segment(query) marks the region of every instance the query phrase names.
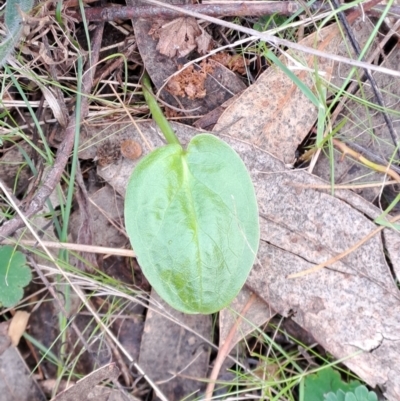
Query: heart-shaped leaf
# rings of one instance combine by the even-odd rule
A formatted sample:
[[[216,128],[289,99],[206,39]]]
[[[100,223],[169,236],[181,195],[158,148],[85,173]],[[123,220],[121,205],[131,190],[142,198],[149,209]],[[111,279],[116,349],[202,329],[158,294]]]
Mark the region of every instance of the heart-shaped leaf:
[[[13,306],[22,299],[23,293],[22,288],[30,282],[32,277],[30,269],[26,264],[26,259],[24,254],[16,250],[10,246],[2,246],[0,249],[0,305],[7,307]]]
[[[136,167],[128,184],[125,203],[125,219],[127,231],[143,272],[158,294],[175,309],[188,313],[213,313],[228,305],[237,294],[245,282],[254,261],[258,249],[259,237],[258,209],[254,189],[248,172],[240,157],[226,144],[211,134],[203,134],[193,137],[186,151],[179,144],[171,144],[157,149],[145,157]]]

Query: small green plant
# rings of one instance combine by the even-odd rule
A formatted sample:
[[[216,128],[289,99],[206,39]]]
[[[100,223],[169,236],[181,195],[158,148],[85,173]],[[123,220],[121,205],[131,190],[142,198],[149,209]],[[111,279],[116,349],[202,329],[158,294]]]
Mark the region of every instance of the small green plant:
[[[194,137],[185,150],[180,144],[168,122],[162,114],[151,92],[149,78],[143,80],[143,90],[153,117],[163,132],[168,144],[151,152],[139,162],[132,174],[128,184],[125,202],[125,223],[130,240],[144,274],[159,295],[174,308],[186,313],[213,313],[228,305],[241,289],[249,273],[258,250],[259,234],[258,208],[254,189],[248,171],[237,153],[221,140],[210,134],[201,134]]]
[[[0,67],[5,63],[20,39],[23,31],[23,13],[28,13],[32,8],[35,0],[7,0],[4,15],[4,20],[6,31],[6,35],[2,39],[0,46]]]
[[[336,394],[334,393],[330,393],[326,396],[324,401],[378,401],[378,398],[375,392],[369,391],[365,386],[361,385],[352,392],[346,392],[346,393],[342,390],[338,390]]]
[[[18,303],[23,298],[23,289],[32,279],[30,268],[26,264],[26,259],[24,254],[16,250],[10,246],[2,246],[0,249],[0,306],[11,307]]]
[[[357,380],[353,380],[347,383],[342,380],[339,372],[330,367],[320,370],[314,374],[306,376],[304,380],[304,400],[309,401],[323,401],[328,393],[335,393],[340,390],[347,392],[353,391],[356,388],[362,384]]]

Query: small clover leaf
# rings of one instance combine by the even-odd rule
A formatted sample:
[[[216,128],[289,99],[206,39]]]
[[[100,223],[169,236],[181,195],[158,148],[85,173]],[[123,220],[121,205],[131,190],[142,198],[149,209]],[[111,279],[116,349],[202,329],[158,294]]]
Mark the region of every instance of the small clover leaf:
[[[346,393],[339,389],[336,394],[331,392],[332,393],[327,394],[324,401],[378,401],[378,398],[375,392],[369,391],[364,385],[360,385],[352,392],[348,392]]]
[[[0,305],[7,307],[13,306],[21,300],[23,296],[23,287],[27,285],[31,280],[32,276],[29,268],[26,264],[26,259],[23,253],[16,251],[12,246],[4,246],[0,248]]]
[[[335,396],[339,390],[343,390],[343,399],[338,397],[337,401],[344,401],[344,393],[352,391],[362,384],[358,380],[353,380],[347,383],[342,380],[340,374],[332,368],[328,367],[318,371],[315,374],[307,375],[304,381],[305,397],[307,401],[322,401],[328,392]],[[336,401],[336,399],[332,399],[331,401]]]

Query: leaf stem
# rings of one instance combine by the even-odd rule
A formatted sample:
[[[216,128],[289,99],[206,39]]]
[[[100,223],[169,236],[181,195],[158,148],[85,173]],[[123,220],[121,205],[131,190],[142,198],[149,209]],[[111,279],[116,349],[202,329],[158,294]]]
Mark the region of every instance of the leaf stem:
[[[144,96],[153,118],[161,130],[168,144],[177,144],[181,145],[172,127],[162,112],[152,91],[151,86],[150,79],[149,75],[145,72],[142,79],[142,87]]]

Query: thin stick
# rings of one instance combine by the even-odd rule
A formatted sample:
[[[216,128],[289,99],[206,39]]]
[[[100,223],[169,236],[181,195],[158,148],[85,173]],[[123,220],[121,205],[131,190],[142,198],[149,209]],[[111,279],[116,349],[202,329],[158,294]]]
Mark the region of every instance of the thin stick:
[[[234,324],[231,328],[223,344],[219,349],[212,371],[209,378],[209,382],[206,389],[205,394],[205,401],[210,401],[212,397],[215,386],[215,384],[224,361],[228,355],[232,347],[232,343],[234,336],[238,329],[242,321],[244,316],[247,312],[256,299],[256,296],[253,292],[245,305],[241,311]]]
[[[184,15],[184,10],[193,11],[214,17],[231,16],[257,16],[277,14],[289,16],[302,9],[301,5],[297,2],[293,1],[289,1],[279,2],[275,1],[267,2],[250,2],[199,4],[177,5],[182,11],[167,9],[162,7],[146,6],[104,7],[99,7],[85,8],[85,16],[88,21],[114,21],[119,19],[126,20],[134,18],[157,19],[172,19]],[[82,21],[82,16],[77,13],[68,13],[68,15]],[[330,9],[326,5],[324,9]]]
[[[126,20],[134,18],[153,19],[171,19],[183,16],[185,10],[197,12],[207,16],[218,17],[235,16],[239,17],[244,16],[258,16],[278,14],[276,15],[290,16],[305,8],[297,1],[246,1],[242,2],[215,2],[196,4],[176,5],[181,11],[154,6],[91,7],[85,8],[85,17],[87,21],[107,21]],[[326,3],[321,1],[317,1],[310,6],[310,11],[330,11],[331,7]],[[392,5],[389,10],[390,16],[398,17],[400,13],[400,6]],[[385,6],[376,5],[370,9],[375,14],[380,14],[385,10]],[[68,16],[81,21],[83,16],[77,12],[68,12]],[[357,7],[353,7],[347,10],[350,12],[360,9]],[[76,7],[76,4],[67,4],[66,8]]]
[[[372,162],[363,156],[359,153],[350,148],[344,143],[337,139],[332,139],[333,143],[335,147],[339,149],[344,155],[342,156],[349,155],[371,169],[388,175],[400,184],[400,175],[398,174],[388,166],[380,165]]]
[[[64,243],[49,241],[42,241],[41,244],[48,248],[57,249],[61,249],[70,250],[78,252],[84,252],[101,254],[121,256],[130,257],[137,257],[133,250],[105,247],[90,245],[86,245],[71,243]],[[8,239],[3,241],[4,244],[14,245],[18,245],[36,247],[38,244],[38,242],[34,240],[12,240]]]

